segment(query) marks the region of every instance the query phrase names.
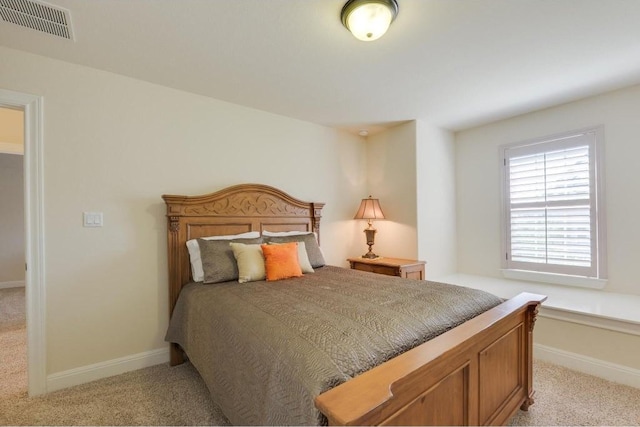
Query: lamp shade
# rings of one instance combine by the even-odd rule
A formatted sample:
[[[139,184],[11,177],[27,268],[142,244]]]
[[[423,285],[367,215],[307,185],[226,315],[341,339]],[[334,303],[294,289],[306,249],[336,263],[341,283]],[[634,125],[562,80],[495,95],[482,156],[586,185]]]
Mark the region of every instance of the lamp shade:
[[[349,0],[342,9],[341,18],[343,25],[358,39],[364,41],[372,41],[377,39],[384,35],[397,15],[398,11],[398,5],[396,0]]]
[[[369,220],[376,219],[385,219],[385,217],[380,206],[379,199],[374,199],[370,196],[366,199],[362,199],[360,206],[353,219],[365,219]]]

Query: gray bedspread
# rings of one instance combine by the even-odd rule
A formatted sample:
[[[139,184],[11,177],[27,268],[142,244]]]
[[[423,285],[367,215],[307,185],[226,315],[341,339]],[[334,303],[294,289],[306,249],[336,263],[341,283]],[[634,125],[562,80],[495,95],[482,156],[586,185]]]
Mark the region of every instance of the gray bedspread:
[[[232,423],[238,425],[293,425],[326,424],[326,419],[314,406],[314,398],[321,393],[462,323],[499,304],[501,300],[491,294],[463,287],[431,282],[409,280],[329,266],[325,266],[303,277],[273,282],[260,281],[241,284],[233,282],[206,285],[193,283],[183,288],[171,319],[166,340],[180,344],[205,381],[214,399]]]

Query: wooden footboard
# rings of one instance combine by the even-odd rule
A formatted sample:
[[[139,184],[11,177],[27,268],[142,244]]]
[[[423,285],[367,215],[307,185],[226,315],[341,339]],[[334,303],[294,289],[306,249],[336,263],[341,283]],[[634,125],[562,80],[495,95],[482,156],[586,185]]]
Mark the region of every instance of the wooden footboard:
[[[532,367],[533,328],[539,306],[546,296],[522,293],[481,315],[345,383],[318,396],[315,401],[316,407],[327,416],[330,425],[501,425],[506,423],[519,408],[526,410],[533,402]]]

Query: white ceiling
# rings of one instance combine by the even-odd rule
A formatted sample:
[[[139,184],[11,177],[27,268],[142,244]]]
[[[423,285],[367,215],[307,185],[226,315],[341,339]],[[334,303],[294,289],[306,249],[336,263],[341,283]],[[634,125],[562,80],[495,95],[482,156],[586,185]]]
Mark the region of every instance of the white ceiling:
[[[52,0],[48,2],[71,11],[75,42],[0,21],[0,45],[108,71],[298,119],[357,131],[360,127],[375,130],[404,120],[420,119],[451,130],[458,130],[640,82],[640,0],[399,0],[400,13],[384,38],[369,43],[356,40],[341,24],[339,16],[344,0]]]

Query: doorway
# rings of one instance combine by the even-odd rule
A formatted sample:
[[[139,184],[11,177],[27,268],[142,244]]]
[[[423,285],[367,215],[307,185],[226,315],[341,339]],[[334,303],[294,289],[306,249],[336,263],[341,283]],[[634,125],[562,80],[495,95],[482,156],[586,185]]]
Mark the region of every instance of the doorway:
[[[46,371],[45,291],[44,260],[44,201],[43,170],[43,98],[38,96],[0,89],[0,108],[23,111],[24,146],[23,165],[24,227],[24,267],[27,356],[27,375],[28,391],[31,396],[42,394],[47,392]]]
[[[25,393],[28,387],[27,374],[27,353],[25,288],[24,175],[23,159],[24,149],[24,109],[0,107],[0,320],[0,356],[4,362],[0,366],[0,396],[7,396]]]

